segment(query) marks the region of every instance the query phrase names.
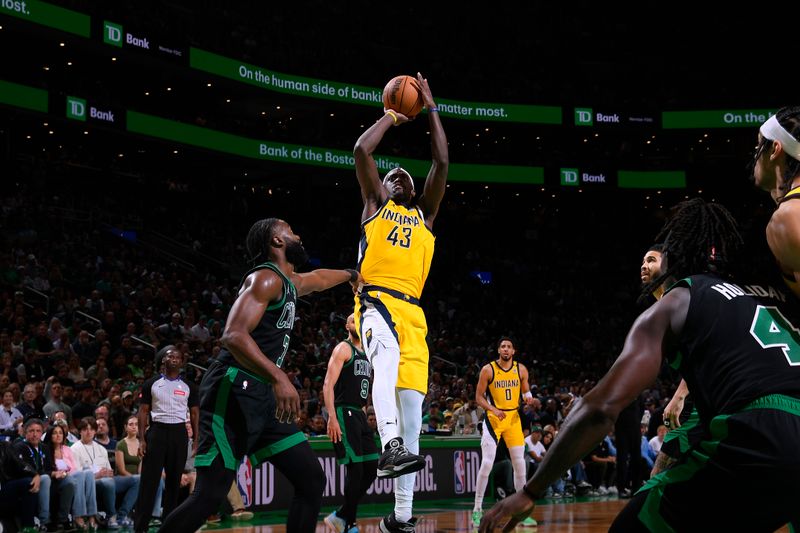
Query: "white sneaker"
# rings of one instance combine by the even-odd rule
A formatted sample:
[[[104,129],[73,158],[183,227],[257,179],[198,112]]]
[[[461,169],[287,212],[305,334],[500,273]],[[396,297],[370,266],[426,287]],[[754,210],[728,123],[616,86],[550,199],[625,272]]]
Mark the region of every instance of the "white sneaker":
[[[347,524],[346,524],[345,520],[337,516],[336,511],[334,511],[328,515],[324,518],[324,522],[337,533],[343,533]]]

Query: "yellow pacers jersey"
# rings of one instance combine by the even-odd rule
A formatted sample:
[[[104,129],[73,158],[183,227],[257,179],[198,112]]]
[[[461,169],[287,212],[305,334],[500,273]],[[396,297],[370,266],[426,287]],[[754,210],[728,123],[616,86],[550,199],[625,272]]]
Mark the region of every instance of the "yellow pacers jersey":
[[[488,397],[489,402],[500,410],[507,411],[517,411],[520,405],[521,391],[521,380],[517,361],[514,361],[510,369],[506,371],[501,368],[497,361],[491,361],[491,365],[493,372],[493,376],[487,387]]]
[[[367,285],[375,285],[395,290],[419,299],[428,275],[434,251],[435,237],[427,227],[421,210],[416,206],[409,208],[397,205],[390,198],[374,215],[362,224],[362,237],[359,246],[359,269]]]

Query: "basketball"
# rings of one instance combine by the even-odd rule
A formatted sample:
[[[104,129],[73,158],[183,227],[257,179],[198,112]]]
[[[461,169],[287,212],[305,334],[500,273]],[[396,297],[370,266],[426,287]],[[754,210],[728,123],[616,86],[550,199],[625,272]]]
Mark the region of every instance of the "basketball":
[[[416,80],[413,76],[401,75],[393,78],[386,85],[383,91],[383,103],[385,108],[393,110],[410,118],[414,117],[421,111],[423,104],[421,95],[417,89],[415,84]]]

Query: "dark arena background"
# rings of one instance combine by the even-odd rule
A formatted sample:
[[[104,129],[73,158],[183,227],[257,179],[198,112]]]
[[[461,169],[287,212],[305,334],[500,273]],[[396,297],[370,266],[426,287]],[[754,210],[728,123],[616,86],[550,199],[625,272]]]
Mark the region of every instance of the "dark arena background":
[[[759,125],[778,109],[798,102],[795,66],[783,58],[786,13],[690,15],[683,7],[652,6],[653,13],[613,12],[593,4],[566,7],[493,3],[479,7],[412,4],[381,6],[366,2],[119,2],[0,0],[0,391],[13,393],[11,405],[22,403],[26,383],[40,382],[36,400],[45,403],[53,382],[63,383],[66,405],[108,405],[111,438],[124,439],[124,416],[137,411],[141,384],[159,371],[153,360],[158,347],[175,341],[188,357],[184,379],[198,382],[220,348],[227,317],[249,263],[244,240],[253,221],[268,217],[284,218],[301,237],[313,268],[356,268],[362,206],[352,152],[358,135],[382,116],[381,91],[392,76],[421,72],[428,81],[448,138],[450,167],[446,192],[435,224],[436,252],[421,302],[427,318],[430,373],[420,448],[427,464],[417,477],[414,507],[418,531],[468,531],[481,452],[478,428],[460,425],[453,412],[474,397],[480,368],[496,357],[496,339],[509,334],[516,342],[516,359],[529,368],[532,391],[544,407],[522,415],[527,424],[560,419],[570,394],[583,395],[600,379],[618,355],[633,320],[651,302],[639,303],[641,259],[676,203],[695,196],[727,206],[739,222],[754,270],[773,268],[763,231],[775,205],[752,181],[751,169]],[[354,310],[351,288],[347,284],[299,299],[285,370],[298,389],[303,409],[297,422],[318,455],[327,479],[317,531],[328,531],[322,519],[343,502],[344,475],[327,436],[321,390],[331,350],[345,337],[344,320]],[[293,487],[268,463],[254,469],[246,459],[238,470],[237,485],[252,519],[236,519],[230,506],[207,511],[222,518],[205,524],[208,530],[284,531]],[[533,513],[541,533],[605,531],[625,502],[612,491],[592,490],[541,500]],[[430,163],[429,118],[424,110],[413,122],[389,130],[375,154],[381,175],[398,164],[409,170],[421,191]],[[358,522],[361,532],[377,532],[393,501],[392,480],[376,480],[362,500]],[[667,366],[640,399],[642,415],[650,399],[662,410],[680,380]],[[500,453],[485,499],[488,508],[502,493]],[[15,531],[18,511],[2,515],[5,531]],[[179,334],[164,333],[174,313],[179,313]],[[17,438],[16,426],[2,427],[5,440]]]

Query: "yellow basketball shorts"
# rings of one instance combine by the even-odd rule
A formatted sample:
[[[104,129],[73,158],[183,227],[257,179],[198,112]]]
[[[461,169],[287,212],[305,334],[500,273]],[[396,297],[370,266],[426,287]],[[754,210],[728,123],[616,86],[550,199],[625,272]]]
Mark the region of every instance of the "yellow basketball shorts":
[[[517,446],[524,446],[524,439],[519,411],[513,411],[503,411],[507,414],[503,420],[499,420],[494,414],[487,412],[483,430],[482,439],[491,439],[495,444],[499,444],[501,437],[505,442],[508,449]]]
[[[429,353],[426,341],[427,325],[423,310],[420,306],[395,297],[382,290],[369,290],[356,296],[355,320],[364,349],[371,358],[378,343],[386,347],[398,346],[399,350],[398,375],[396,387],[416,390],[426,395],[428,390],[428,375]]]

